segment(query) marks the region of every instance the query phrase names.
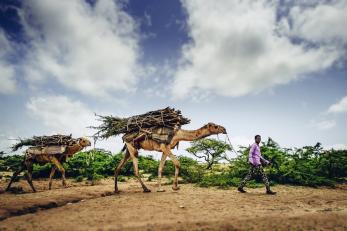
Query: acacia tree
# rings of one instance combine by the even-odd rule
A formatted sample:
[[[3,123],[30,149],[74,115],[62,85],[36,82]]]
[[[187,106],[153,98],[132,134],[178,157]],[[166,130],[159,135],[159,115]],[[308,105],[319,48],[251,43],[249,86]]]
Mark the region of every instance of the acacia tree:
[[[204,138],[206,139],[201,139],[194,141],[191,142],[191,147],[187,148],[186,150],[190,153],[196,157],[200,159],[204,159],[207,163],[207,165],[206,169],[211,169],[213,165],[214,164],[221,160],[228,160],[227,156],[225,153],[227,150],[231,150],[231,146],[225,142],[214,139]]]

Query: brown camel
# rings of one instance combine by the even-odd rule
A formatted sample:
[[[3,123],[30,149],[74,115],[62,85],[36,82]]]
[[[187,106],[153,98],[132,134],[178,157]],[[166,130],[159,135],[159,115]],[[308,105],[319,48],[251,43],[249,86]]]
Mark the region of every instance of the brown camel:
[[[36,191],[32,182],[32,178],[33,164],[35,163],[42,164],[49,163],[53,163],[54,165],[51,170],[49,177],[49,189],[51,189],[52,183],[52,179],[57,168],[61,172],[62,176],[62,183],[64,187],[66,187],[65,170],[62,165],[67,159],[69,157],[80,151],[84,148],[91,145],[91,143],[88,139],[84,138],[78,138],[78,142],[72,145],[66,146],[66,148],[63,146],[39,147],[29,147],[25,152],[25,157],[19,170],[14,173],[6,190],[7,191],[9,190],[12,183],[18,175],[21,172],[26,169],[28,174],[25,174],[26,179],[34,192]],[[57,154],[47,154],[48,149],[56,151]],[[62,150],[62,154],[58,154],[61,152]]]
[[[144,192],[150,192],[150,191],[143,182],[139,174],[138,165],[138,150],[142,148],[142,149],[150,151],[157,151],[162,152],[162,156],[159,167],[158,172],[158,192],[164,192],[161,186],[162,171],[167,157],[170,157],[173,162],[175,166],[175,176],[173,185],[172,190],[179,190],[178,183],[178,179],[180,164],[177,158],[171,151],[180,141],[192,141],[206,137],[215,134],[219,134],[221,133],[226,134],[226,130],[223,126],[217,125],[213,123],[209,123],[196,130],[187,130],[179,129],[175,131],[172,139],[169,144],[161,143],[157,142],[152,139],[146,139],[139,142],[136,146],[131,142],[125,142],[125,147],[124,145],[123,152],[126,148],[126,152],[123,158],[115,170],[115,192],[118,193],[117,178],[122,168],[127,161],[131,158],[133,162],[134,169],[134,173],[140,183],[142,187]]]

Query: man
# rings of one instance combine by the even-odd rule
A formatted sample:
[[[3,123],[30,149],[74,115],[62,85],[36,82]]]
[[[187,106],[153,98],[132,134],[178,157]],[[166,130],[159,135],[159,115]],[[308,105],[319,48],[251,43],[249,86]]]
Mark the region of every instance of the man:
[[[238,187],[238,191],[242,193],[246,193],[246,191],[242,188],[246,185],[247,181],[251,179],[253,175],[260,174],[262,177],[262,179],[266,187],[266,193],[270,195],[273,195],[277,193],[270,190],[270,186],[266,175],[265,174],[263,170],[261,161],[266,165],[270,164],[270,162],[264,158],[263,158],[261,154],[259,145],[261,140],[261,136],[256,134],[255,138],[255,142],[251,147],[250,149],[248,161],[250,165],[250,169],[248,173],[244,179],[241,182],[240,186]]]

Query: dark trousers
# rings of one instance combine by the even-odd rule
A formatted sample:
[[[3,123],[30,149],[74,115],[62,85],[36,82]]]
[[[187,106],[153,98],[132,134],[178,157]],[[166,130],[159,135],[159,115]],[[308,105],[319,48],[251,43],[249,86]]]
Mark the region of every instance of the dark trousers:
[[[261,165],[255,166],[251,164],[250,163],[250,168],[248,173],[245,177],[241,182],[239,187],[242,188],[246,185],[247,181],[249,181],[252,177],[256,175],[260,175],[262,178],[263,182],[265,185],[266,186],[266,190],[270,191],[270,187],[268,179]]]

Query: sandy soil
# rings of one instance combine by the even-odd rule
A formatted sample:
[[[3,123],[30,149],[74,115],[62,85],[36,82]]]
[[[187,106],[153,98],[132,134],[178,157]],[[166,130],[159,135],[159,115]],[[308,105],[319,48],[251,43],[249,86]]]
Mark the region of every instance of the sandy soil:
[[[181,191],[173,192],[170,185],[165,186],[166,192],[159,193],[155,191],[157,185],[153,182],[146,183],[152,189],[152,193],[143,193],[138,183],[132,180],[125,183],[120,183],[120,194],[112,195],[113,185],[111,180],[106,180],[95,186],[87,186],[83,183],[69,183],[70,187],[62,189],[58,181],[54,181],[55,189],[47,191],[47,181],[35,181],[35,185],[40,191],[36,193],[28,193],[20,194],[6,193],[0,194],[0,230],[347,230],[347,186],[341,186],[336,189],[321,188],[317,189],[304,187],[290,186],[277,186],[272,188],[279,193],[275,196],[264,195],[264,188],[249,189],[247,194],[238,193],[234,188],[226,190],[211,188],[202,188],[187,184],[181,186]],[[30,192],[24,181],[15,184],[23,186],[25,192]],[[4,189],[4,183],[0,183],[0,187]]]

